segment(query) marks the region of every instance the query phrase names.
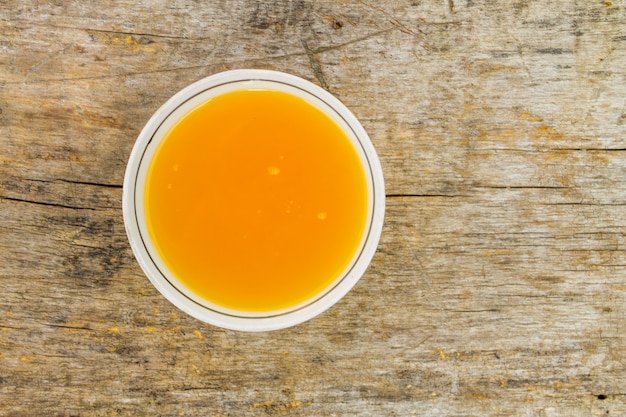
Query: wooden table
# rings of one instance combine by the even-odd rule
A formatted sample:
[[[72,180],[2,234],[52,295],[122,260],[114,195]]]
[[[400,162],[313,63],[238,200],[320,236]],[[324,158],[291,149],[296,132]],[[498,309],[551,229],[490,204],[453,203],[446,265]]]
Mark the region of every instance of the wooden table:
[[[497,416],[626,416],[626,1],[491,1],[487,0],[363,1],[101,1],[2,1],[0,11],[0,417],[12,416]],[[134,259],[125,234],[121,209],[123,173],[134,140],[152,113],[176,91],[206,75],[233,68],[269,68],[308,78],[336,95],[359,117],[378,150],[386,177],[387,209],[382,239],[369,271],[345,298],[323,315],[291,329],[259,334],[228,331],[201,323],[176,309],[154,289]]]

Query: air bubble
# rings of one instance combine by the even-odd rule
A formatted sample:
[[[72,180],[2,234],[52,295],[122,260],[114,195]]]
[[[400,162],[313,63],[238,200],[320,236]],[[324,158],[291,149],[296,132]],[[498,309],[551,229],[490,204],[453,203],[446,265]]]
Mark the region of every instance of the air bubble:
[[[276,166],[269,166],[267,169],[269,174],[274,176],[279,175],[281,169]]]
[[[320,212],[317,214],[317,218],[320,220],[325,220],[327,217],[327,213],[325,212]]]

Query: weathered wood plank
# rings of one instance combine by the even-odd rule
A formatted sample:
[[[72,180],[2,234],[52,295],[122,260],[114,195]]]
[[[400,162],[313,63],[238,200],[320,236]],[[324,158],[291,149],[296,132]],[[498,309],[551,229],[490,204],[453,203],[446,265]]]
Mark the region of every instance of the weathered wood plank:
[[[506,4],[480,0],[315,2],[305,1],[196,3],[184,0],[128,2],[9,2],[0,7],[0,416],[67,415],[96,416],[125,415],[282,415],[559,416],[626,415],[626,253],[623,246],[626,229],[626,83],[626,4],[622,1],[577,2],[517,1]],[[126,239],[121,212],[121,189],[126,161],[135,138],[152,113],[181,87],[220,70],[245,67],[270,68],[300,75],[332,91],[359,116],[379,152],[386,177],[388,208],[381,245],[367,274],[349,295],[323,315],[295,328],[264,334],[231,332],[205,325],[179,312],[154,290],[135,262]]]

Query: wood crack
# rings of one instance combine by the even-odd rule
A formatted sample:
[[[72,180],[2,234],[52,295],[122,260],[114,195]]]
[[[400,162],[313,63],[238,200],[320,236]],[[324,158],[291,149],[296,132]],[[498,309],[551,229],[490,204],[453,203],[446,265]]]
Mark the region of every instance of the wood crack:
[[[94,329],[89,327],[83,326],[75,326],[59,324],[47,323],[45,323],[46,326],[56,328],[67,329],[78,330],[82,330],[93,331]]]
[[[339,49],[357,43],[374,38],[381,35],[391,31],[397,29],[396,27],[389,27],[391,28],[384,29],[349,41],[340,44],[325,46],[323,46],[310,50],[311,53],[316,54]]]
[[[111,29],[98,29],[75,26],[58,25],[40,24],[36,23],[31,26],[37,26],[37,27],[58,29],[67,30],[83,31],[89,33],[102,33],[118,35],[141,36],[158,38],[179,40],[202,41],[213,39],[208,37],[193,37],[156,33],[123,31]],[[17,27],[24,28],[28,26],[18,24]]]
[[[585,202],[563,202],[559,203],[547,203],[544,205],[551,206],[597,206],[599,207],[622,206],[626,205],[626,202],[622,203],[597,203],[589,202],[591,203]]]
[[[549,150],[550,152],[563,151],[580,151],[601,152],[621,152],[626,151],[626,148],[599,148],[589,147],[587,148],[554,148]]]
[[[63,179],[52,179],[50,180],[46,179],[24,178],[25,180],[29,181],[49,183],[59,182],[71,184],[84,185],[88,185],[102,187],[118,189],[122,189],[123,185],[119,184],[99,183],[100,182],[83,181]]]
[[[99,209],[92,207],[88,207],[74,206],[57,203],[45,202],[25,199],[17,198],[12,197],[0,196],[0,200],[11,201],[23,203],[33,204],[50,207],[64,208],[78,210],[88,210],[95,211]]]
[[[149,33],[137,32],[121,31],[102,29],[100,29],[72,28],[75,29],[83,30],[89,33],[91,32],[96,33],[104,33],[117,35],[138,36],[180,40],[197,41],[203,41],[211,39],[207,37],[190,37],[173,35]]]
[[[16,326],[4,325],[0,325],[0,329],[7,329],[18,330],[22,330],[23,328]]]
[[[470,195],[456,194],[386,194],[386,198],[405,198],[403,197],[410,198],[451,198],[466,197],[464,198],[470,197]]]
[[[74,47],[75,43],[71,43],[71,44],[62,49],[55,52],[51,54],[31,67],[26,73],[21,83],[26,83],[28,79],[31,75],[35,73],[44,65],[52,59],[58,56],[65,54],[69,50]]]
[[[329,91],[329,87],[326,80],[322,70],[321,65],[319,61],[316,57],[313,51],[309,46],[306,40],[302,39],[301,42],[306,53],[309,59],[310,66],[314,75],[320,84],[323,89]]]
[[[511,190],[520,189],[546,189],[551,190],[568,189],[572,187],[564,186],[557,186],[527,185],[476,185],[475,188],[499,189],[513,189]]]
[[[415,30],[421,34],[424,34],[424,32],[418,28],[414,30],[408,27],[393,16],[388,13],[383,9],[375,6],[363,0],[359,0],[359,4],[360,3],[371,9],[379,12],[388,18],[391,24],[398,28],[401,32],[415,36],[416,34]]]

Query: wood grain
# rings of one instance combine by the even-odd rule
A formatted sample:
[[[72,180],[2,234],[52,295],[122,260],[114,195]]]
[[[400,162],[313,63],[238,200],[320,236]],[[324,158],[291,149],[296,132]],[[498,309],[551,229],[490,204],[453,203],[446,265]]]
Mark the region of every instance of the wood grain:
[[[303,0],[210,2],[175,1],[3,1],[0,8],[0,416],[238,416],[242,415],[337,416],[626,416],[626,206],[626,1],[527,1],[495,2],[484,0],[314,2]],[[152,113],[181,87],[220,70],[249,67],[282,70],[308,79],[331,91],[353,110],[371,136],[383,164],[388,196],[384,234],[372,265],[355,289],[328,312],[298,327],[269,333],[251,334],[227,331],[200,323],[174,308],[150,285],[133,258],[124,231],[121,202],[124,168],[135,138]]]

